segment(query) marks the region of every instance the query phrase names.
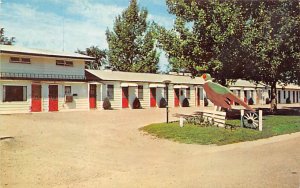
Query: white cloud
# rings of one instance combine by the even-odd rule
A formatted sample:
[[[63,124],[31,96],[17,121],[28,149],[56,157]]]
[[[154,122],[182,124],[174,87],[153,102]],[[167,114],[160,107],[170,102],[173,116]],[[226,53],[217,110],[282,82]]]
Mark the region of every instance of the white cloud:
[[[54,12],[43,12],[38,10],[34,4],[19,4],[6,1],[0,9],[0,26],[5,28],[6,36],[11,37],[11,36],[16,37],[16,45],[34,48],[48,49],[52,50],[61,51],[64,45],[65,51],[73,52],[77,49],[84,49],[92,45],[98,46],[103,49],[107,48],[106,36],[105,35],[106,28],[112,28],[116,16],[120,14],[127,7],[123,7],[112,5],[104,5],[99,3],[95,3],[90,0],[83,1],[79,0],[69,0],[65,1],[51,0],[45,0],[56,4],[60,7],[66,7],[61,4],[68,4],[66,9],[65,16],[59,15]],[[149,14],[149,19],[167,27],[173,24],[172,18],[159,16]],[[160,64],[161,69],[165,69],[168,63],[166,58],[162,54]],[[63,41],[63,32],[64,34],[64,44]]]

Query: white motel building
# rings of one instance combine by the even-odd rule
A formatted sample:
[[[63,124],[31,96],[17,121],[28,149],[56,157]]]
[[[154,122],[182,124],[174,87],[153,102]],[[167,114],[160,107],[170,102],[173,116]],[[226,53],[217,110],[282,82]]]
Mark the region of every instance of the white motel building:
[[[184,99],[189,100],[189,106],[196,106],[203,107],[205,94],[202,87],[204,80],[198,77],[193,78],[188,75],[181,75],[173,73],[169,74],[133,73],[108,70],[89,70],[85,69],[85,62],[94,60],[91,57],[75,53],[57,52],[37,49],[23,48],[15,46],[0,45],[0,114],[11,113],[43,112],[85,110],[102,110],[104,98],[109,98],[111,105],[113,109],[133,108],[133,102],[135,98],[139,99],[142,108],[157,108],[162,98],[166,98],[166,89],[168,89],[168,99],[169,107],[176,108],[181,107]],[[250,82],[242,80],[238,80],[228,88],[243,100],[248,103],[250,99],[256,104],[265,104],[270,95],[270,88],[260,84],[254,84]],[[293,85],[282,86],[278,85],[277,89],[278,103],[284,103],[288,102],[295,103],[300,103],[300,87]]]

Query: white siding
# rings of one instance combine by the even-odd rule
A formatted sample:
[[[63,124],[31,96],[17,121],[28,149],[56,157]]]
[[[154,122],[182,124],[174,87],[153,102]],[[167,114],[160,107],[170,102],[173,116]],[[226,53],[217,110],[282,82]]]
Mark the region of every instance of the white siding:
[[[30,111],[31,103],[31,83],[28,81],[17,81],[19,80],[12,81],[8,81],[0,80],[0,114],[9,113],[25,113]],[[6,102],[3,101],[4,98],[3,93],[3,86],[6,86],[4,85],[17,86],[26,86],[27,88],[27,99],[26,101]]]
[[[73,75],[84,75],[84,65],[85,65],[83,60],[71,59],[65,59],[63,60],[68,60],[73,61],[73,65],[72,67],[64,66],[60,66],[56,65],[56,60],[64,58],[39,57],[27,56],[10,55],[12,56],[10,56],[6,54],[5,55],[1,55],[1,72],[18,73],[25,73],[46,74],[52,74]],[[9,62],[10,57],[27,57],[31,59],[31,64],[11,63]]]
[[[103,101],[107,96],[107,85],[114,85],[114,99],[112,100],[110,100],[111,106],[113,109],[121,109],[122,107],[122,92],[121,83],[118,81],[105,81],[103,85],[103,90],[102,88],[103,94],[102,92],[103,96]]]
[[[168,98],[169,98],[168,102],[168,106],[170,107],[174,107],[174,87],[173,89],[174,85],[172,84],[169,85],[168,94]]]
[[[160,104],[160,101],[163,97],[164,99],[164,88],[159,87],[157,88],[156,89],[156,102],[158,108]]]
[[[150,91],[149,84],[147,83],[142,83],[144,84],[140,84],[138,85],[143,85],[143,99],[140,100],[140,101],[142,108],[149,108],[150,106]]]
[[[89,108],[89,99],[88,84],[86,83],[63,83],[59,89],[59,110],[63,111],[74,110],[88,110]],[[71,86],[72,95],[73,94],[77,94],[77,96],[73,96],[73,102],[65,102],[65,98],[64,93],[65,95],[64,87],[67,86]],[[97,87],[99,87],[98,84]],[[98,100],[97,103],[98,105]]]

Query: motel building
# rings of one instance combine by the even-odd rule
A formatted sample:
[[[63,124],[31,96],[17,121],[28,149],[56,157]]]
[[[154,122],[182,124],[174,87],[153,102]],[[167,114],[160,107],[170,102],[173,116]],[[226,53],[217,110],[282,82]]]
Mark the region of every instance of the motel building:
[[[0,45],[0,114],[36,112],[42,112],[99,110],[103,110],[103,102],[105,98],[109,99],[113,109],[132,109],[135,98],[139,99],[142,108],[158,108],[162,99],[166,99],[168,92],[168,106],[172,108],[179,108],[183,106],[183,100],[188,100],[189,106],[196,106],[203,107],[205,94],[203,88],[204,80],[199,77],[193,78],[189,75],[180,75],[176,73],[165,74],[135,73],[106,70],[85,70],[85,62],[94,60],[94,58],[76,53],[58,52],[37,49],[23,48],[15,46]],[[239,80],[234,84],[229,87],[235,94],[248,103],[251,97],[255,104],[265,104],[268,97],[270,88],[260,85],[255,85],[247,81]],[[289,85],[284,88],[278,85],[279,103],[286,103],[288,97],[291,103],[300,103],[300,86]]]

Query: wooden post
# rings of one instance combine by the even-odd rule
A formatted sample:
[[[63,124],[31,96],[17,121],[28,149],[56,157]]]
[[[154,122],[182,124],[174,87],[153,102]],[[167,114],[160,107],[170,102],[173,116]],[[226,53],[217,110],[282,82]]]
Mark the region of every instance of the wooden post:
[[[262,123],[262,110],[259,110],[259,131],[262,131],[263,124]]]
[[[181,115],[180,118],[180,127],[181,127],[185,126],[183,124],[184,119]]]
[[[241,124],[242,129],[243,127],[243,122],[244,110],[242,108],[241,113],[241,118],[240,116]]]

